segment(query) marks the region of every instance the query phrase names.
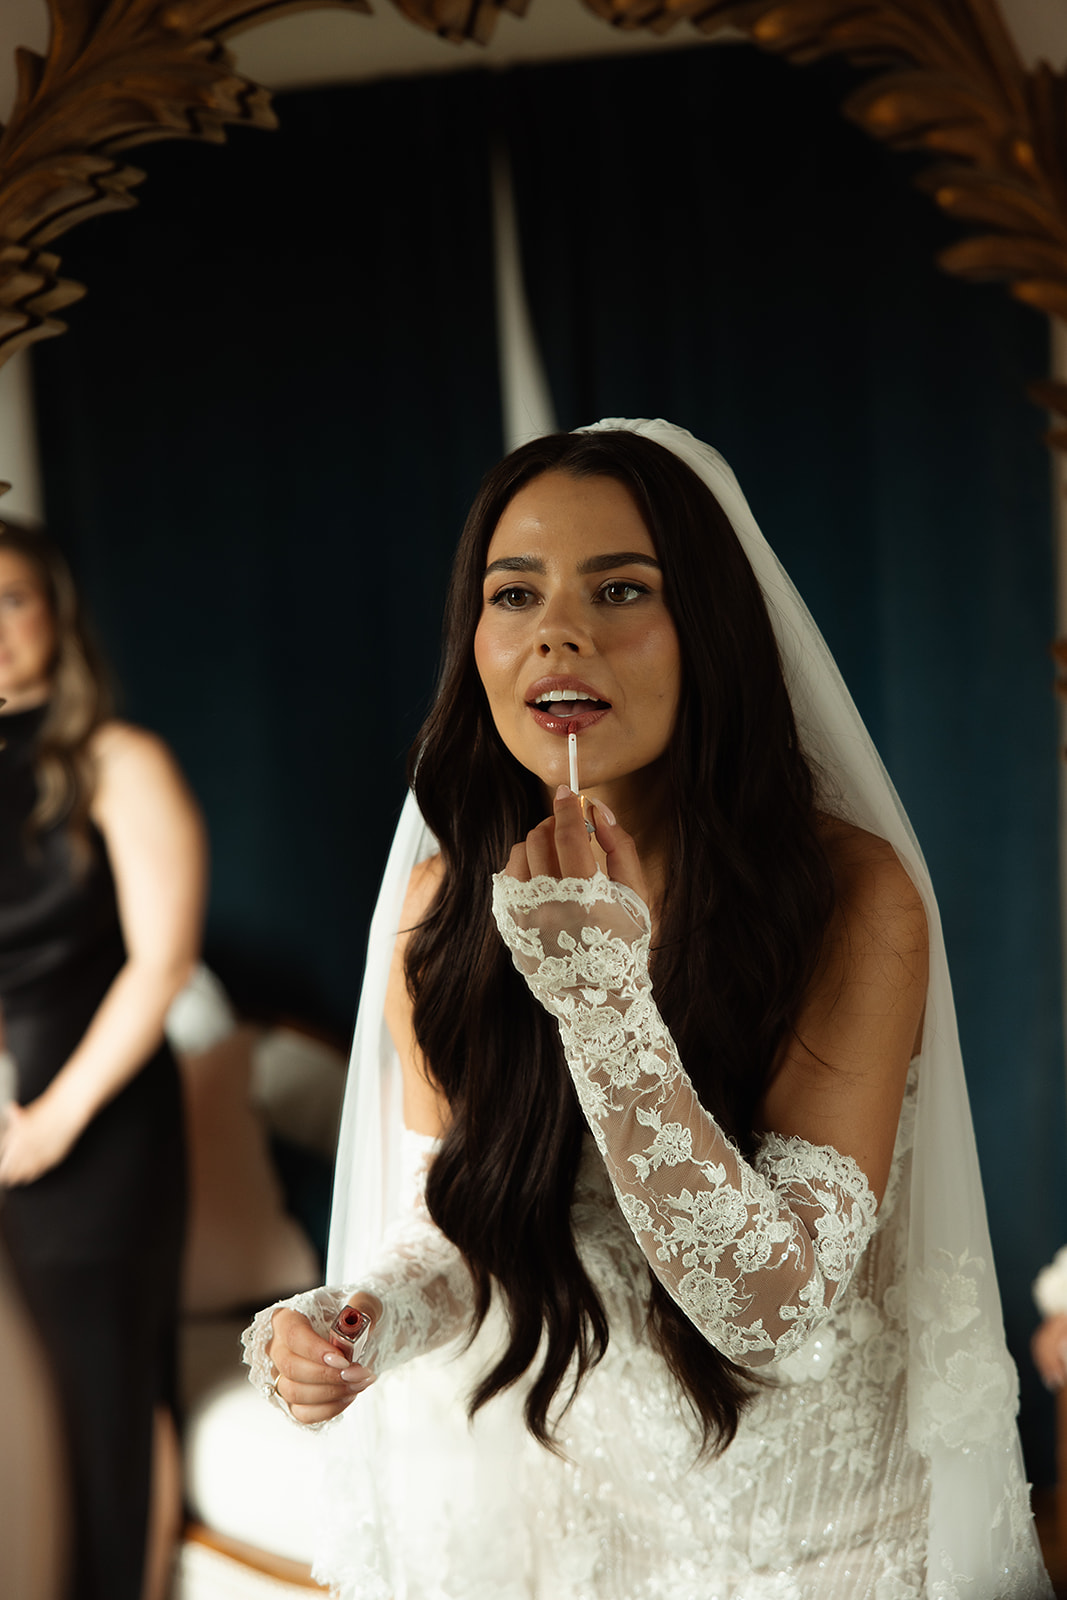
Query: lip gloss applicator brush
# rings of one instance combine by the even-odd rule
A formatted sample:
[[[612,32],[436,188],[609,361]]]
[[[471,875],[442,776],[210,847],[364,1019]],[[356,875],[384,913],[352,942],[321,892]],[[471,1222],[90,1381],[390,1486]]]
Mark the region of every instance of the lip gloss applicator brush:
[[[588,814],[586,798],[580,793],[578,769],[577,742],[577,735],[572,726],[568,731],[569,785],[572,792],[580,797],[583,817],[587,831],[591,836],[595,835],[595,825]]]

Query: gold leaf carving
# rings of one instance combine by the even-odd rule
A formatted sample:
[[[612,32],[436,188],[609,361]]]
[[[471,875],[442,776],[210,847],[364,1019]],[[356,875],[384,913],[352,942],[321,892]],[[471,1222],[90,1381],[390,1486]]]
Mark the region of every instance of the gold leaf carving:
[[[238,75],[221,40],[261,20],[318,6],[320,0],[64,0],[49,0],[51,36],[46,56],[18,50],[16,102],[7,126],[0,127],[0,360],[27,343],[63,331],[55,312],[79,298],[85,290],[58,277],[58,256],[41,248],[84,218],[135,204],[131,191],[144,175],[120,157],[124,150],[153,140],[177,137],[222,142],[228,123],[270,128],[276,126],[267,91]],[[332,0],[345,9],[368,12],[368,0]]]

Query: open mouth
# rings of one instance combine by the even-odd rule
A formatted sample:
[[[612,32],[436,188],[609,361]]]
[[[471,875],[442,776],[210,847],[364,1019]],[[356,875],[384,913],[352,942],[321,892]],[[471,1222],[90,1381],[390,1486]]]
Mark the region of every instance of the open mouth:
[[[546,691],[528,703],[532,708],[548,715],[565,716],[569,713],[578,714],[585,712],[611,710],[611,703],[595,697],[585,692],[571,689]]]
[[[598,697],[589,689],[567,687],[546,689],[536,692],[527,702],[527,707],[536,723],[547,733],[558,736],[588,731],[612,711],[611,702]]]

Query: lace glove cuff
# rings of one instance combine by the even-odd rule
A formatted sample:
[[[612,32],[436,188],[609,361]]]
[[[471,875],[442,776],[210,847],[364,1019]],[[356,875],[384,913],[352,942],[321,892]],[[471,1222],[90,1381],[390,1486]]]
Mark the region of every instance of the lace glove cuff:
[[[432,1222],[424,1201],[425,1173],[436,1144],[431,1139],[404,1133],[405,1186],[409,1209],[387,1232],[379,1258],[356,1285],[321,1288],[299,1294],[259,1312],[241,1338],[251,1384],[287,1415],[292,1413],[275,1387],[278,1374],[267,1352],[273,1335],[272,1317],[281,1306],[304,1313],[317,1333],[325,1339],[340,1309],[358,1289],[376,1296],[384,1307],[369,1336],[360,1363],[379,1376],[409,1360],[445,1346],[468,1331],[475,1301],[469,1272],[458,1250]],[[305,1425],[320,1429],[325,1423]]]
[[[598,873],[591,879],[536,878],[524,884],[502,873],[494,878],[493,909],[497,925],[532,993],[559,1022],[562,1043],[581,1106],[607,1167],[620,1207],[654,1272],[694,1325],[729,1358],[754,1367],[797,1350],[833,1309],[874,1229],[877,1205],[864,1174],[852,1158],[797,1138],[768,1137],[755,1166],[748,1164],[700,1103],[653,999],[648,971],[649,915],[638,895]]]

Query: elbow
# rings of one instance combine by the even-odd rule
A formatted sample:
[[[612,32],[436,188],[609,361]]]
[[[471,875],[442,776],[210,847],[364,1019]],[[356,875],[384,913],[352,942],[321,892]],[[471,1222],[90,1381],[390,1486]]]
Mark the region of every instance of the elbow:
[[[186,987],[190,983],[198,969],[199,963],[198,958],[194,955],[187,955],[174,962],[169,971],[169,983],[171,990],[170,1000],[175,999]]]
[[[196,957],[186,954],[181,956],[174,956],[160,967],[158,976],[161,992],[168,1006],[172,1003],[191,981],[197,969],[198,963]]]
[[[795,1354],[806,1346],[828,1320],[831,1309],[825,1308],[816,1313],[805,1314],[792,1321],[784,1321],[779,1332],[749,1327],[710,1330],[702,1330],[709,1343],[736,1366],[756,1372]]]
[[[167,1009],[192,980],[199,964],[196,955],[185,952],[176,953],[155,957],[133,954],[127,955],[126,972],[134,981],[142,983],[153,991],[158,1003]]]
[[[708,1342],[737,1366],[755,1371],[794,1354],[806,1344],[830,1318],[845,1284],[831,1285],[818,1273],[810,1277],[789,1296],[768,1307],[765,1301],[760,1314],[748,1321],[737,1317],[726,1319],[714,1326],[703,1326],[701,1330]]]
[[[758,1350],[744,1350],[730,1358],[736,1366],[753,1371],[759,1371],[770,1365],[777,1357],[778,1352],[776,1345],[772,1347]]]

